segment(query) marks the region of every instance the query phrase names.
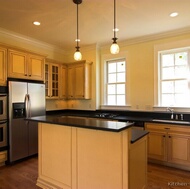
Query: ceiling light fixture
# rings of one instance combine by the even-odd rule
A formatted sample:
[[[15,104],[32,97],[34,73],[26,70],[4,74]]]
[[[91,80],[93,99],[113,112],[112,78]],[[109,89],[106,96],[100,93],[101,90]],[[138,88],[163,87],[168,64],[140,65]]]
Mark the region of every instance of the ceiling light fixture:
[[[82,55],[79,49],[80,49],[79,45],[79,41],[80,41],[79,37],[78,24],[79,26],[78,21],[78,5],[82,3],[82,0],[73,0],[73,1],[77,6],[77,39],[75,41],[77,42],[77,46],[74,48],[76,48],[76,52],[74,54],[74,58],[77,62],[78,61],[82,59]]]
[[[170,17],[174,17],[178,16],[178,13],[176,12],[174,12],[170,14]]]
[[[118,30],[118,28],[116,28],[116,0],[114,0],[114,27],[113,31],[114,33],[114,37],[112,38],[113,42],[110,48],[110,52],[113,54],[118,54],[119,52],[119,45],[117,43],[117,39],[119,38],[116,38],[116,33]]]
[[[34,25],[39,26],[41,23],[37,21],[34,21],[33,23]]]

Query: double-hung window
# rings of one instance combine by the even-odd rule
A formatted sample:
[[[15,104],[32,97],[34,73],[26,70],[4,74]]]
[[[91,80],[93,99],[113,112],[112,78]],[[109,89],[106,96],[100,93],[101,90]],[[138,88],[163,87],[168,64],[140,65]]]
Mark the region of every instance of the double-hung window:
[[[106,63],[107,72],[106,87],[106,99],[107,105],[119,106],[123,106],[126,105],[126,63],[125,59],[120,59],[116,60],[108,61]]]
[[[186,107],[190,107],[190,89],[189,82],[190,74],[189,69],[190,67],[189,58],[190,53],[189,49],[185,49],[187,50],[175,50],[168,52],[164,52],[164,51],[160,53],[159,74],[158,84],[159,88],[159,98],[160,106],[165,106]]]

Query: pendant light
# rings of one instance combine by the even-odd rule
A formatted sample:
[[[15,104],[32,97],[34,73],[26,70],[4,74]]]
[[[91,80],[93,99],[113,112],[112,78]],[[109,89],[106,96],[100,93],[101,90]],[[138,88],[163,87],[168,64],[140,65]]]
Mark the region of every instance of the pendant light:
[[[114,0],[114,30],[113,28],[114,33],[114,37],[112,38],[113,42],[110,48],[111,55],[112,54],[118,54],[119,52],[119,45],[117,43],[117,39],[119,38],[116,38],[116,33],[118,30],[116,27],[116,0]]]
[[[75,40],[77,44],[78,45],[74,48],[76,48],[76,52],[74,54],[74,58],[77,62],[78,61],[82,59],[82,55],[79,49],[80,49],[79,44],[80,39],[79,38],[78,25],[79,25],[78,22],[78,5],[82,3],[82,0],[73,0],[73,1],[77,6],[77,39]]]

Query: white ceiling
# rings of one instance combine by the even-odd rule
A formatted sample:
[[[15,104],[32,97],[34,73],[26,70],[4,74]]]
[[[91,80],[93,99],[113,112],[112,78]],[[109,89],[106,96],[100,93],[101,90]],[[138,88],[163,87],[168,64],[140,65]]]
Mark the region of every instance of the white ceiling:
[[[12,31],[56,46],[65,50],[69,50],[75,48],[76,44],[75,40],[76,38],[76,4],[74,4],[72,0],[0,0],[0,28]],[[158,34],[175,30],[183,29],[184,30],[190,29],[190,0],[116,0],[117,19],[117,28],[119,28],[119,32],[117,33],[118,43],[130,39],[150,35]],[[111,44],[113,35],[113,0],[83,0],[82,4],[79,5],[79,30],[80,46],[81,48],[85,46],[97,43],[101,45]],[[179,16],[172,18],[168,16],[173,12],[178,12]],[[35,26],[31,23],[36,20],[41,22],[41,26]]]

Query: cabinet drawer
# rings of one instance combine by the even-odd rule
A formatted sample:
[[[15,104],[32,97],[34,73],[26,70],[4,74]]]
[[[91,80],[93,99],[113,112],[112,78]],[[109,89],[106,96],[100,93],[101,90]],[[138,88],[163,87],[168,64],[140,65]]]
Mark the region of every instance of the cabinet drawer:
[[[152,130],[156,130],[172,132],[178,132],[183,133],[190,134],[190,126],[174,125],[166,124],[152,123],[154,124],[150,123],[146,123],[145,126],[147,130],[151,129]]]

